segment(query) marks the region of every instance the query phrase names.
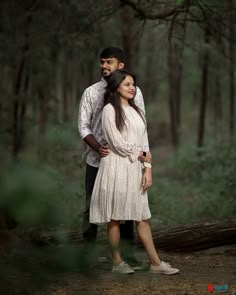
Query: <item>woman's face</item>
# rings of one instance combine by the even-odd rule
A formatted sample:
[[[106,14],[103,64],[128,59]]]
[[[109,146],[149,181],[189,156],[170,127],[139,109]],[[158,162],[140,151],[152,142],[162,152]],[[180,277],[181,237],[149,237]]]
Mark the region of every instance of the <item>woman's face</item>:
[[[134,98],[136,90],[135,84],[132,76],[127,75],[123,81],[120,84],[117,90],[117,91],[120,95],[121,99],[129,100]]]

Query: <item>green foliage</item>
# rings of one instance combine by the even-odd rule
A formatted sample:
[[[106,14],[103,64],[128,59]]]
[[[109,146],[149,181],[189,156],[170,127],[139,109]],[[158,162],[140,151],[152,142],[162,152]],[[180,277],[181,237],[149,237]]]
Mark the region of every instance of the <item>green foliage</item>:
[[[153,210],[154,223],[188,223],[196,221],[214,218],[227,218],[234,217],[236,213],[236,152],[230,145],[213,145],[198,151],[195,147],[186,145],[178,150],[169,160],[168,167],[165,175],[158,176],[154,174],[154,185],[150,192],[151,207]],[[199,152],[201,152],[201,156],[198,156]],[[155,179],[157,179],[157,183],[155,185]]]
[[[81,223],[80,216],[83,209],[84,197],[84,191],[83,184],[84,180],[81,159],[76,150],[76,139],[78,135],[66,125],[56,125],[58,126],[48,127],[45,135],[40,142],[40,146],[37,150],[33,149],[26,149],[21,155],[21,160],[17,162],[12,162],[3,149],[1,155],[5,155],[2,160],[3,165],[0,174],[0,186],[1,190],[0,207],[5,209],[18,221],[28,227],[34,226],[41,227],[70,227],[77,226]]]
[[[184,0],[176,0],[176,5],[181,5],[183,1]]]
[[[181,170],[181,177],[193,181],[198,184],[200,182],[202,186],[207,185],[212,185],[219,194],[228,199],[231,198],[235,198],[236,192],[236,152],[234,148],[230,145],[224,144],[220,144],[216,145],[212,145],[204,148],[200,150],[190,146],[182,149],[177,152],[172,159],[172,166]]]
[[[48,126],[44,136],[42,137],[39,148],[40,152],[40,157],[43,161],[56,164],[56,166],[64,165],[68,160],[66,157],[66,152],[75,150],[76,140],[78,133],[75,133],[71,128],[71,127],[65,124],[59,124],[52,126]]]
[[[58,202],[62,197],[59,184],[57,171],[53,170],[52,168],[48,169],[47,168],[43,169],[40,167],[35,167],[21,163],[22,164],[12,164],[9,166],[4,168],[0,176],[1,197],[0,204],[1,208],[5,208],[9,211],[11,216],[21,223],[30,226],[54,225],[62,223],[62,215],[60,211],[64,208],[59,208]]]

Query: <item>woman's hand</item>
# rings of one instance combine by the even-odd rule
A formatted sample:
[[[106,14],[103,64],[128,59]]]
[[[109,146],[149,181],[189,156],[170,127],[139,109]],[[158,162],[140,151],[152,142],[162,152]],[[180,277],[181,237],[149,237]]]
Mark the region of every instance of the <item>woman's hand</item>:
[[[143,152],[141,152],[138,158],[138,160],[140,160],[142,162],[147,162],[151,164],[152,162],[152,155],[150,151],[148,152],[146,152],[146,156],[143,156]]]
[[[151,168],[145,168],[145,171],[143,175],[142,180],[143,191],[145,191],[151,187],[152,183],[152,173]]]

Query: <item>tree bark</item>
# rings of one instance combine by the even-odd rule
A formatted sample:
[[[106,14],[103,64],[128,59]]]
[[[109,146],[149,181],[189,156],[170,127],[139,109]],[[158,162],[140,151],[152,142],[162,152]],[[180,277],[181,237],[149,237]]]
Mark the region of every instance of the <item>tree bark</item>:
[[[207,221],[188,225],[182,225],[171,227],[167,226],[163,226],[157,229],[152,229],[154,243],[158,249],[176,252],[190,252],[221,246],[228,245],[236,243],[236,219],[228,219],[224,220]],[[31,234],[31,239],[36,243],[40,245],[56,244],[61,243],[59,239],[59,235],[55,233],[44,233],[40,234],[35,232]],[[77,232],[65,232],[63,235],[67,241],[78,243],[82,243],[83,239],[82,234]],[[107,238],[105,236],[99,240],[102,242],[106,242]],[[143,247],[139,240],[135,241],[139,247]]]

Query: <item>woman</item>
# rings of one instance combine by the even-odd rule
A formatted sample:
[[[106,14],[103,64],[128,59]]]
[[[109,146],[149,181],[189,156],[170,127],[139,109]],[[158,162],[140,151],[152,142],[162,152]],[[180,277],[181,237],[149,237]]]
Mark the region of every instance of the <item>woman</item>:
[[[147,189],[151,186],[152,182],[151,164],[139,160],[143,153],[148,152],[148,141],[145,117],[134,103],[136,89],[134,76],[125,70],[116,70],[110,77],[104,97],[105,103],[102,115],[102,129],[104,133],[104,137],[111,151],[108,156],[101,158],[98,174],[96,179],[91,201],[90,210],[90,222],[98,224],[103,223],[108,223],[108,238],[111,250],[113,265],[112,272],[116,272],[124,274],[133,273],[134,271],[122,258],[119,249],[119,242],[120,238],[119,223],[126,220],[134,220],[136,223],[137,232],[145,248],[150,261],[150,271],[155,273],[172,274],[179,272],[179,270],[160,260],[154,245],[148,220],[151,216],[148,202]]]

